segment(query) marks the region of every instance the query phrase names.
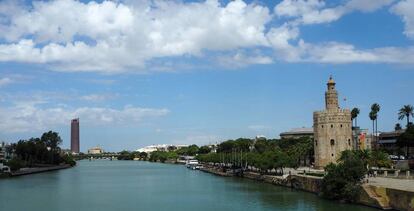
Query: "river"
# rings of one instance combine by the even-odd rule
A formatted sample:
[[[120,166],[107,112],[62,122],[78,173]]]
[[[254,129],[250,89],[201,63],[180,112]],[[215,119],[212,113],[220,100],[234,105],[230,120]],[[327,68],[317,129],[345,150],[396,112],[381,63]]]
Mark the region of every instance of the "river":
[[[135,161],[99,161],[79,161],[77,166],[69,169],[4,179],[0,179],[0,210],[38,211],[77,210],[97,210],[101,211],[112,210],[195,210],[199,211],[206,210],[320,210],[332,211],[351,210],[357,211],[361,210],[375,210],[364,206],[344,204],[322,199],[313,194],[240,178],[225,178],[198,171],[190,170],[180,165],[165,164]]]

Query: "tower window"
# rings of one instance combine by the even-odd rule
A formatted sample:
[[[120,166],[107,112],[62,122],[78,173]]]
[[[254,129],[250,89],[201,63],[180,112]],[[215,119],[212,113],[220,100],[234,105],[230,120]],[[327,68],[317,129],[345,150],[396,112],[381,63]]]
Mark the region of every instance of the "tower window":
[[[331,123],[331,128],[333,128],[333,125]]]
[[[332,158],[334,156],[333,152],[332,154]]]
[[[348,140],[348,144],[350,147],[351,143],[351,140],[349,138]]]
[[[315,144],[317,147],[317,140],[315,140]]]
[[[325,128],[323,127],[325,126],[321,125],[322,128]]]
[[[341,123],[340,127],[342,128],[343,126]]]
[[[331,139],[330,142],[330,143],[332,147],[335,143],[334,139]]]

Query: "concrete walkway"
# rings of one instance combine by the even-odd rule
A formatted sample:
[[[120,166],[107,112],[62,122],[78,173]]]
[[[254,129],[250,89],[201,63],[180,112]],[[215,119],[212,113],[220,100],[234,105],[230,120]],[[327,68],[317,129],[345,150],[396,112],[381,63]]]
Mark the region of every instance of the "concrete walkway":
[[[370,176],[368,185],[380,186],[395,189],[403,190],[407,191],[414,192],[414,180],[408,179],[399,179],[389,178],[377,177],[375,178]]]

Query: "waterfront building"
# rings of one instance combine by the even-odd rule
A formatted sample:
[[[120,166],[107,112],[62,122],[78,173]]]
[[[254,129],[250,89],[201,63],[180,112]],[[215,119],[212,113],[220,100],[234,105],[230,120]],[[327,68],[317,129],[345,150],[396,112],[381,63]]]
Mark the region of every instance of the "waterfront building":
[[[378,137],[378,142],[377,140],[376,146],[378,149],[383,150],[389,153],[389,154],[396,155],[406,154],[406,148],[404,147],[402,148],[397,145],[397,140],[400,135],[405,132],[405,129],[401,129],[403,130],[399,130],[388,132],[381,132]],[[412,155],[414,154],[414,147],[409,147],[409,154]]]
[[[298,139],[304,137],[308,137],[313,138],[314,136],[314,132],[313,128],[309,128],[303,127],[301,128],[294,128],[289,131],[284,132],[280,133],[280,138],[285,139]]]
[[[7,148],[10,147],[10,144],[4,143],[6,142],[1,142],[0,145],[0,161],[5,161],[11,159],[13,156],[13,154],[8,153],[8,152]]]
[[[338,93],[335,87],[336,84],[331,76],[327,84],[327,90],[325,93],[325,110],[320,111],[316,111],[313,113],[314,143],[315,167],[321,169],[330,163],[336,163],[337,159],[339,158],[342,151],[352,149],[352,145],[351,141],[352,137],[351,113],[349,109],[341,109],[339,106],[338,97]]]
[[[6,149],[6,144],[3,142],[1,142],[0,145],[0,162],[4,160],[5,160],[6,155],[6,151],[5,147]]]
[[[150,154],[151,152],[158,151],[164,151],[166,152],[180,149],[184,147],[188,147],[188,145],[175,145],[162,144],[158,145],[152,145],[146,146],[142,148],[137,149],[136,151],[139,152],[144,152]]]
[[[352,130],[352,137],[353,139],[352,144],[352,148],[355,150],[367,150],[372,149],[372,134],[369,134],[369,133],[368,129],[362,129],[359,127],[353,127]]]
[[[75,119],[72,119],[71,122],[71,149],[72,153],[79,153],[80,151],[80,144],[79,127],[79,118]]]
[[[104,153],[104,151],[101,147],[97,146],[95,147],[91,147],[93,148],[88,149],[88,154],[100,154]]]

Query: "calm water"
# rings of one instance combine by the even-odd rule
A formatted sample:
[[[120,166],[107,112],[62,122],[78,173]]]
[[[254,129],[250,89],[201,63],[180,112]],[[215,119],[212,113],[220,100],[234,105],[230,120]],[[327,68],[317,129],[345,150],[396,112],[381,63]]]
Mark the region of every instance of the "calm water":
[[[367,207],[339,204],[318,198],[316,195],[252,181],[245,179],[220,177],[197,171],[187,170],[185,166],[132,161],[79,161],[77,167],[64,170],[0,180],[0,210],[92,210],[198,210],[324,210],[328,211],[353,210],[373,210]]]

